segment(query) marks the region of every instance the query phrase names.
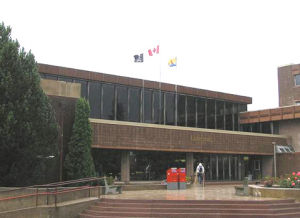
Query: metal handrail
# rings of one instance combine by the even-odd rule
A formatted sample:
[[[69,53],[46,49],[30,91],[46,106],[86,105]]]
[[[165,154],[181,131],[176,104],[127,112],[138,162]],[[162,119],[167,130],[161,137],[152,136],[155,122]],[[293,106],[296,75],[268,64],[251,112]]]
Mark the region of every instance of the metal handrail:
[[[0,190],[0,194],[1,193],[7,192],[20,190],[25,189],[41,187],[56,187],[66,185],[79,183],[88,182],[99,180],[105,179],[107,177],[87,177],[89,178],[84,178],[75,180],[71,180],[60,182],[51,183],[39,185],[35,185],[23,187],[17,188],[6,190]]]
[[[68,185],[72,184],[99,181],[106,178],[107,177],[88,177],[90,178],[85,178],[60,182],[50,183],[49,184],[37,185],[30,186],[7,190],[4,190],[0,191],[0,193],[7,192],[17,191],[22,190],[31,189],[35,188],[36,189],[35,193],[22,195],[12,196],[8,197],[0,198],[0,201],[6,201],[16,199],[22,199],[35,196],[36,198],[36,208],[38,205],[38,196],[47,195],[47,205],[48,203],[48,195],[55,196],[55,200],[54,202],[56,208],[57,204],[57,195],[67,193],[83,190],[89,190],[89,198],[90,196],[90,190],[93,189],[98,189],[98,193],[97,195],[99,199],[100,197],[100,187],[105,187],[103,186],[98,186],[100,185],[92,186],[84,186],[71,188],[67,190],[57,190],[58,187],[63,187],[64,185]],[[47,192],[39,192],[39,188],[47,188]],[[51,189],[55,188],[55,191],[48,191],[49,186]]]

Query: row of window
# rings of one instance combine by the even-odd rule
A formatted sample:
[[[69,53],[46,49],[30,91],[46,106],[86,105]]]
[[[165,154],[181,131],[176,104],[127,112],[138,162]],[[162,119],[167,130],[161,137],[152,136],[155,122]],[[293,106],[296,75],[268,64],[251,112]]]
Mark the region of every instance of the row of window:
[[[258,123],[242,124],[240,128],[241,128],[241,131],[248,132],[260,133],[271,134],[279,134],[279,126],[278,122],[273,121],[271,122],[264,122]]]
[[[42,77],[47,79],[60,80],[68,82],[76,82],[81,84],[81,96],[89,100],[91,111],[90,117],[113,120],[139,122],[183,126],[216,129],[239,130],[238,116],[240,111],[247,111],[247,105],[224,101],[168,92],[158,90],[136,87],[114,84],[102,83],[95,81],[88,81],[53,75],[41,74]]]

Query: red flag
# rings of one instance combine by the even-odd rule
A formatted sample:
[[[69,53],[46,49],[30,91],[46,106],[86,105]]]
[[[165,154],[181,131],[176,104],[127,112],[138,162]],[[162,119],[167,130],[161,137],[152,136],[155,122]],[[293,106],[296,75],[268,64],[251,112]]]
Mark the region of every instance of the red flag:
[[[153,54],[159,54],[159,45],[156,46],[158,47],[151,49],[148,50],[149,56],[153,56]]]

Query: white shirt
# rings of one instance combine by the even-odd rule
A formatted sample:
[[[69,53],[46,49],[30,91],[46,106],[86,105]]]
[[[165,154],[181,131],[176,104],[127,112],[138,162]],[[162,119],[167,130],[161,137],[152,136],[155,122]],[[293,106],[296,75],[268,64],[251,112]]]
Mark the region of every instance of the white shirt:
[[[205,171],[203,165],[200,163],[197,167],[196,172],[199,173],[201,166],[202,168],[202,173],[206,172]]]

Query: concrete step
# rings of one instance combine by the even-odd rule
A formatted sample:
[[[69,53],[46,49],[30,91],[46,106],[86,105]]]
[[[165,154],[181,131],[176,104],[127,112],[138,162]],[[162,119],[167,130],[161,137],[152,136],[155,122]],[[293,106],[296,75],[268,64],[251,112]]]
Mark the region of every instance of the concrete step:
[[[86,210],[85,213],[89,214],[93,214],[100,215],[104,212],[110,212],[131,213],[129,212],[136,213],[173,213],[182,213],[186,214],[191,213],[196,213],[200,214],[205,213],[209,214],[210,213],[222,213],[220,214],[227,213],[234,214],[238,213],[261,214],[274,214],[274,210],[264,209],[244,209],[240,208],[240,209],[236,208],[236,209],[232,208],[222,209],[217,208],[213,209],[213,208],[208,209],[202,208],[149,208],[117,208],[113,207],[109,208],[107,207],[101,208],[103,209],[91,208]],[[282,211],[285,212],[300,212],[300,210],[296,211],[294,210],[290,210],[292,211]]]
[[[223,213],[229,213],[234,214],[238,213],[261,214],[274,214],[291,213],[300,212],[300,208],[296,207],[292,208],[278,209],[253,209],[235,208],[231,207],[227,208],[177,208],[126,208],[106,207],[92,207],[87,210],[86,209],[86,213],[91,214],[98,214],[104,212],[108,212],[112,211],[119,212],[131,212],[152,213]]]
[[[110,207],[127,208],[131,207],[136,208],[141,208],[139,207],[148,208],[207,208],[229,208],[227,207],[233,208],[237,208],[241,206],[242,205],[240,204],[196,204],[198,203],[189,204],[171,203],[173,202],[167,203],[150,203],[152,204],[146,203],[131,203],[121,202],[123,203],[118,202],[114,203],[115,202],[99,202],[93,206],[106,207]],[[300,203],[281,203],[277,204],[243,204],[242,207],[245,209],[270,209],[272,208],[276,209],[283,208],[300,207]]]
[[[124,202],[131,203],[157,203],[161,204],[165,203],[169,204],[170,203],[191,204],[195,203],[198,204],[230,204],[228,205],[235,204],[242,204],[240,205],[249,204],[272,204],[289,203],[293,203],[296,201],[293,199],[289,199],[269,200],[260,200],[262,201],[256,200],[154,200],[134,199],[116,199],[105,198],[101,199],[101,202],[105,202],[124,203]]]
[[[298,218],[300,217],[300,213],[289,213],[277,215],[271,214],[247,214],[243,213],[239,214],[222,214],[218,213],[210,214],[200,213],[202,214],[196,213],[173,213],[175,214],[169,213],[150,213],[152,214],[144,213],[125,213],[113,212],[107,213],[109,212],[105,212],[100,215],[84,214],[80,214],[80,218],[94,218],[113,217],[117,218],[132,217],[160,217],[191,218],[243,218],[274,218],[272,217],[281,218]]]
[[[300,203],[295,203],[294,199],[280,200],[246,201],[226,200],[143,200],[121,199],[101,199],[101,201],[91,206],[80,215],[81,218],[120,217],[195,217],[220,218],[239,217],[243,218],[266,217],[300,217]]]

